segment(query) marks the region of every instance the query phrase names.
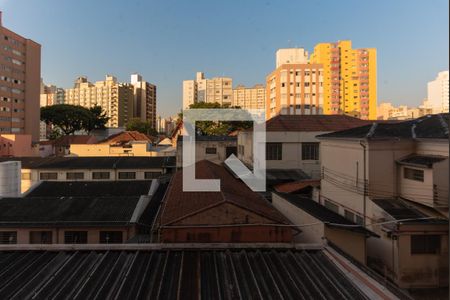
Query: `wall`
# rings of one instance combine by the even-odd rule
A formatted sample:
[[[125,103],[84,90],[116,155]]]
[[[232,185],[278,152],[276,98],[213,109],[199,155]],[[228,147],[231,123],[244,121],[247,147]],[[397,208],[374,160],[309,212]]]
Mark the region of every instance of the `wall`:
[[[21,228],[1,228],[0,231],[17,231],[17,244],[29,244],[31,231],[52,231],[52,244],[64,244],[64,231],[88,231],[88,244],[99,244],[100,235],[100,231],[123,231],[123,243],[135,235],[136,230],[134,226],[119,226],[117,227],[58,227],[43,227]]]
[[[366,263],[366,238],[364,234],[352,232],[353,231],[334,228],[336,227],[325,226],[325,236],[327,240],[335,245],[343,251],[355,259],[359,262],[365,265]]]
[[[417,167],[409,166],[399,165],[398,180],[399,184],[400,196],[412,201],[425,205],[433,207],[433,169]],[[404,177],[404,172],[405,168],[420,170],[424,171],[424,180],[423,182],[410,179]],[[448,172],[448,165],[447,170]]]
[[[106,144],[70,144],[70,155],[73,156],[91,157],[102,156],[146,156],[150,157],[154,156],[158,156],[159,153],[154,151],[148,151],[149,145],[148,143],[132,143],[129,147],[113,146]]]
[[[324,225],[321,221],[284,199],[280,196],[272,192],[272,203],[275,208],[280,211],[283,215],[289,219],[292,224],[304,224],[321,223],[312,226],[300,227],[301,233],[294,236],[294,241],[298,243],[314,243],[323,244],[325,235]]]
[[[226,155],[226,147],[236,147],[237,143],[236,139],[231,141],[195,141],[195,161],[197,162],[203,160],[207,160],[211,161],[215,163],[221,163],[225,161],[228,157]],[[177,164],[176,162],[177,168],[182,167],[182,154],[183,156],[182,142],[177,143]],[[211,148],[209,147],[216,148],[216,154],[206,154],[206,148]]]
[[[32,146],[32,136],[28,134],[0,134],[0,156],[11,157],[25,157],[38,156],[38,148]]]

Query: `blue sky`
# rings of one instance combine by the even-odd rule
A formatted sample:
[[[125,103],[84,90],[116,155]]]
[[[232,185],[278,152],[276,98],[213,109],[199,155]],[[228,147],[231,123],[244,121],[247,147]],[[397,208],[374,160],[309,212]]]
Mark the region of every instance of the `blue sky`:
[[[195,78],[195,71],[204,71],[207,77],[226,75],[232,77],[234,85],[264,83],[265,77],[275,67],[275,49],[292,46],[304,47],[311,52],[316,43],[352,39],[354,47],[374,47],[378,49],[378,101],[389,100],[397,104],[418,105],[426,95],[426,83],[434,78],[439,71],[448,70],[449,58],[449,29],[448,0],[385,0],[381,1],[343,0],[338,1],[310,0],[264,0],[260,1],[242,0],[215,1],[211,0],[180,1],[168,0],[149,1],[123,0],[0,0],[0,8],[3,12],[3,25],[20,34],[39,42],[42,46],[42,76],[45,82],[64,87],[71,87],[75,78],[80,75],[87,75],[91,81],[103,80],[105,74],[113,74],[123,81],[129,81],[129,75],[134,72],[141,73],[146,80],[156,84],[158,89],[158,113],[164,116],[176,113],[181,105],[182,93],[182,80]]]

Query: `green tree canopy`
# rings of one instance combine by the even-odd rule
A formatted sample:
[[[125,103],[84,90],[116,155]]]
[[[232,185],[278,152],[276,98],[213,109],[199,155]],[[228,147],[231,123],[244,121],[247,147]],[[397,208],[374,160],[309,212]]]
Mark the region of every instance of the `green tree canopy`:
[[[139,118],[134,118],[130,120],[129,120],[126,126],[126,130],[129,131],[138,131],[138,132],[146,134],[150,136],[156,136],[157,134],[156,130],[151,126],[150,122],[146,121],[143,121]]]
[[[81,106],[65,104],[59,104],[57,105],[47,106],[41,108],[41,120],[58,128],[66,135],[72,134],[80,130],[84,130],[88,132],[94,129],[100,129],[105,128],[105,125],[109,119],[103,111],[100,106],[96,106],[89,109]]]

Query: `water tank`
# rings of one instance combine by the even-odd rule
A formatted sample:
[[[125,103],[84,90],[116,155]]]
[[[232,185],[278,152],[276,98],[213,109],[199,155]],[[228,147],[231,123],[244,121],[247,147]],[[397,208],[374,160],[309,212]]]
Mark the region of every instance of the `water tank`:
[[[21,161],[9,161],[7,162],[0,162],[0,197],[21,197]]]

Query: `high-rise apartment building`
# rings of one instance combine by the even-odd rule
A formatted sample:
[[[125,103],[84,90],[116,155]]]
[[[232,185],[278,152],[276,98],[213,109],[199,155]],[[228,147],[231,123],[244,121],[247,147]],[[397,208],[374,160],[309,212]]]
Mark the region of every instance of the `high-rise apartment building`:
[[[431,108],[433,113],[449,113],[449,71],[438,72],[438,75],[435,80],[429,82],[427,88],[428,96],[426,105]]]
[[[187,109],[192,104],[201,102],[214,103],[218,103],[224,106],[231,106],[233,94],[232,85],[232,79],[228,77],[215,77],[211,79],[205,79],[203,72],[197,72],[195,80],[187,80],[183,81],[183,109]]]
[[[39,141],[39,132],[40,112],[39,107],[40,95],[41,46],[37,43],[21,36],[2,26],[2,15],[0,11],[0,119],[0,133],[30,134],[33,141]]]
[[[89,108],[97,105],[102,107],[110,119],[107,124],[107,127],[119,127],[123,126],[133,117],[134,95],[134,87],[130,84],[117,82],[117,79],[113,76],[107,75],[105,81],[98,81],[93,84],[87,80],[87,77],[80,77],[76,80],[73,88],[65,90],[65,104],[78,105]]]
[[[278,49],[276,53],[276,68],[277,68],[284,64],[304,64],[308,62],[308,52],[304,50],[306,49],[300,48],[286,48],[282,49]]]
[[[41,78],[40,93],[40,107],[43,107],[58,104],[63,104],[65,100],[65,92],[63,88],[59,88],[54,85],[45,85]],[[52,127],[44,122],[40,120],[40,135],[39,140],[46,140],[48,136],[51,132]]]
[[[376,113],[377,101],[377,70],[376,49],[372,48],[352,49],[352,44],[350,40],[333,43],[321,43],[316,45],[310,59],[310,63],[323,64],[324,80],[324,97],[323,110],[324,114],[345,114],[364,119],[375,119],[377,115]]]
[[[237,87],[233,89],[233,99],[232,106],[239,107],[243,109],[265,109],[266,103],[265,98],[266,100],[266,94],[265,85],[258,84],[252,87],[246,87],[242,85],[238,85]]]
[[[141,75],[137,74],[131,74],[131,85],[133,86],[134,96],[134,108],[133,113],[134,117],[138,117],[143,121],[149,122],[153,128],[157,129],[156,116],[156,86],[147,82],[143,80]]]
[[[322,114],[323,98],[323,69],[321,64],[312,64],[304,62],[305,63],[285,63],[280,65],[270,74],[266,78],[266,118],[271,118],[279,114],[286,115],[313,114]]]

